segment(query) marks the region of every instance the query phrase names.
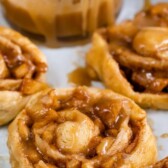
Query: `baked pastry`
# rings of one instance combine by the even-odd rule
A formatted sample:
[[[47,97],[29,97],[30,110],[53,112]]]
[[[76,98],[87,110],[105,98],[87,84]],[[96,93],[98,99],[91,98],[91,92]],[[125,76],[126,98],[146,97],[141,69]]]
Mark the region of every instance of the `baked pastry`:
[[[162,160],[156,163],[152,168],[168,168],[168,157],[167,157]]]
[[[94,78],[98,78],[109,88],[132,99],[141,106],[147,108],[168,109],[168,77],[167,73],[168,63],[168,52],[167,48],[168,44],[167,42],[168,38],[168,28],[151,27],[147,27],[141,29],[137,26],[131,21],[125,21],[125,22],[107,29],[104,29],[94,34],[92,47],[87,56],[86,61],[88,71],[90,75]]]
[[[47,84],[41,83],[45,81],[45,74],[47,69],[46,60],[44,56],[27,38],[16,32],[8,28],[0,27],[0,126],[8,122],[15,117],[17,113],[23,109],[28,100],[30,95],[42,89],[46,88]]]
[[[9,127],[8,145],[10,153],[10,159],[12,168],[23,168],[27,167],[32,168],[51,168],[60,168],[64,167],[69,168],[94,168],[99,167],[103,168],[122,167],[145,167],[155,163],[157,154],[155,139],[146,121],[146,113],[141,109],[132,101],[109,90],[101,90],[93,88],[81,87],[77,87],[77,88],[46,90],[33,96],[24,110],[16,118]]]
[[[6,14],[10,21],[16,25],[27,31],[37,34],[43,35],[48,43],[49,44],[54,44],[57,40],[62,41],[82,38],[92,33],[96,28],[113,24],[115,16],[118,12],[120,8],[122,0],[102,0],[98,1],[82,0],[39,0],[32,1],[28,0],[24,0],[20,1],[16,0],[3,0],[3,5],[5,9]],[[71,21],[73,17],[73,22]]]
[[[167,19],[168,15],[167,10],[168,12],[168,3],[164,2],[160,3],[158,3],[153,5],[151,4],[147,6],[148,7],[144,9],[137,13],[134,19],[134,21],[137,25],[141,27],[148,26],[155,26],[164,27],[168,27],[168,21]]]

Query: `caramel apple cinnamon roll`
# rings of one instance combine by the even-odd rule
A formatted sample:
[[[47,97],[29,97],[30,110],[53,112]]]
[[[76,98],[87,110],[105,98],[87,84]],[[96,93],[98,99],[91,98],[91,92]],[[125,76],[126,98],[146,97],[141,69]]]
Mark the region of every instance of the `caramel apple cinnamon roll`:
[[[8,145],[10,153],[10,157],[12,168],[23,168],[27,167],[32,168],[95,168],[102,167],[100,168],[137,167],[145,167],[154,164],[156,159],[157,153],[155,139],[146,121],[146,113],[130,100],[108,90],[101,90],[93,88],[81,87],[76,88],[48,90],[38,93],[32,97],[27,106],[17,117],[9,127]]]
[[[0,27],[0,126],[6,123],[15,117],[18,112],[22,110],[31,95],[41,90],[42,89],[46,88],[47,85],[43,83],[45,80],[45,74],[47,69],[46,60],[43,54],[37,49],[35,45],[30,42],[27,38],[16,32],[8,28]]]
[[[168,77],[167,73],[168,67],[168,28],[150,27],[140,29],[136,26],[130,20],[110,28],[102,30],[94,34],[92,47],[87,56],[86,61],[89,73],[93,78],[99,78],[105,85],[107,87],[134,100],[137,103],[143,107],[147,108],[168,109]]]

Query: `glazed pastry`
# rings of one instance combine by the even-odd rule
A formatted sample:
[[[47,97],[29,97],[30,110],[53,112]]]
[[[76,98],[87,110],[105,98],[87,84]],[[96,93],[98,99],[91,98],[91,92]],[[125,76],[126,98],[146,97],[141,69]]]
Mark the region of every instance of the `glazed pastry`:
[[[8,28],[0,27],[0,125],[7,123],[15,117],[17,113],[23,109],[28,100],[30,95],[39,91],[42,89],[46,88],[47,84],[41,83],[45,81],[45,74],[47,69],[46,60],[44,56],[27,38],[16,32]]]
[[[156,163],[152,168],[168,168],[168,157],[166,157],[166,158]]]
[[[110,28],[102,30],[94,35],[93,39],[93,43],[92,47],[87,56],[86,61],[87,66],[89,74],[94,78],[98,78],[109,88],[132,99],[141,106],[147,108],[168,109],[168,77],[167,73],[168,65],[168,28],[151,27],[140,29],[136,26],[130,21],[125,22]]]
[[[64,42],[69,39],[70,40],[81,39],[87,36],[93,32],[96,28],[113,24],[116,14],[119,10],[121,5],[121,0],[100,0],[98,1],[82,0],[38,0],[34,1],[24,0],[18,2],[18,0],[3,0],[3,4],[6,11],[7,17],[15,24],[23,29],[33,33],[43,35],[49,45],[57,42],[56,41]],[[73,22],[71,21],[73,17]]]
[[[168,3],[164,2],[165,3],[161,2],[163,3],[158,3],[154,5],[149,4],[146,8],[137,13],[134,19],[134,21],[137,25],[141,27],[148,26],[155,26],[164,27],[168,27],[168,21],[167,19],[168,15],[167,10],[168,12]]]
[[[12,168],[60,168],[64,167],[69,168],[94,168],[98,167],[105,168],[112,168],[125,167],[129,168],[136,167],[146,167],[156,162],[157,152],[155,139],[146,121],[146,113],[130,100],[115,93],[109,90],[101,90],[93,88],[81,87],[77,87],[77,88],[46,90],[33,96],[26,107],[17,117],[9,127],[8,145],[10,153],[10,159]]]

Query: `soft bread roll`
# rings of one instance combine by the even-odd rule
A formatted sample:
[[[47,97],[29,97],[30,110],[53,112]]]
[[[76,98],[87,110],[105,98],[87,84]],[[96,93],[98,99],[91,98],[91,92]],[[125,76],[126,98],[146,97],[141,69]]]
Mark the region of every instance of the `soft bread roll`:
[[[147,167],[155,163],[157,155],[156,143],[153,135],[146,120],[146,113],[141,109],[132,101],[109,90],[102,90],[93,88],[81,87],[77,87],[77,88],[46,90],[36,94],[31,99],[26,107],[17,117],[9,127],[8,145],[10,153],[10,159],[12,168],[60,168],[64,167],[69,168],[95,168],[99,167],[104,168],[117,168],[119,167],[128,168],[137,167],[135,168]]]

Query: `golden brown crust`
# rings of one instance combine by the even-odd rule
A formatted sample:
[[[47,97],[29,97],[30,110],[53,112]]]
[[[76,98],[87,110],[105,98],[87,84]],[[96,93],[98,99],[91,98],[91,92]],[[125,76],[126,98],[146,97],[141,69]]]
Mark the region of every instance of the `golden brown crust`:
[[[89,73],[94,79],[99,78],[105,85],[107,87],[134,100],[137,103],[143,107],[147,108],[168,109],[168,95],[165,90],[168,84],[168,76],[166,76],[166,71],[168,66],[168,62],[166,54],[167,52],[167,44],[166,40],[168,33],[168,28],[156,28],[152,27],[140,29],[131,21],[127,21],[111,28],[102,30],[94,34],[93,39],[93,43],[92,47],[87,56],[86,61]]]
[[[33,94],[47,87],[45,83],[45,75],[47,68],[46,60],[44,55],[39,51],[35,45],[30,42],[27,38],[16,32],[8,28],[0,27],[0,65],[1,69],[0,74],[0,100],[1,98],[0,105],[0,126],[6,123],[15,117],[18,112],[24,107],[29,98],[29,95]]]
[[[91,168],[100,167],[104,168],[119,167],[145,167],[154,164],[157,156],[156,144],[155,139],[146,121],[146,113],[130,100],[108,90],[102,90],[84,87],[77,87],[79,88],[64,89],[46,90],[37,94],[32,97],[27,106],[18,116],[9,127],[8,145],[10,153],[10,157],[12,168],[39,167],[45,167],[49,168],[60,167],[65,167],[78,168],[82,167]]]

